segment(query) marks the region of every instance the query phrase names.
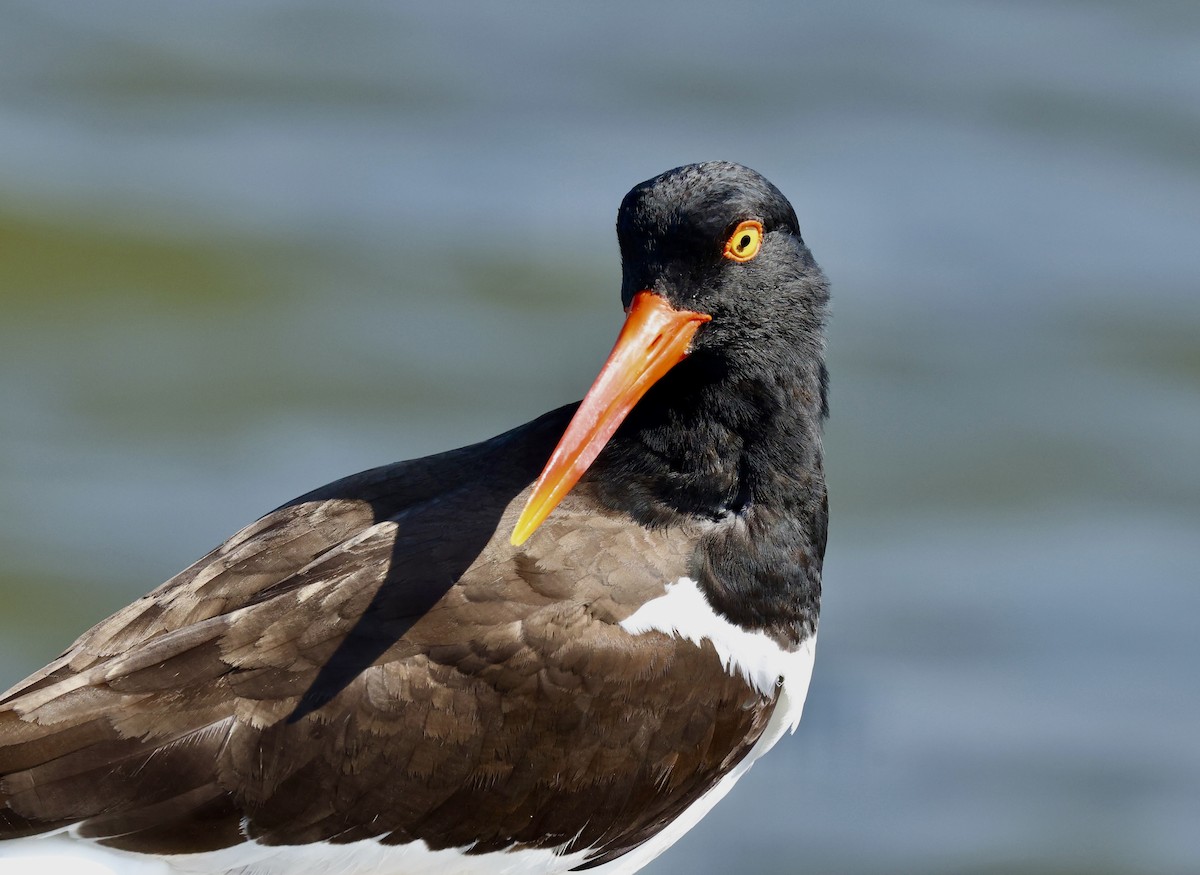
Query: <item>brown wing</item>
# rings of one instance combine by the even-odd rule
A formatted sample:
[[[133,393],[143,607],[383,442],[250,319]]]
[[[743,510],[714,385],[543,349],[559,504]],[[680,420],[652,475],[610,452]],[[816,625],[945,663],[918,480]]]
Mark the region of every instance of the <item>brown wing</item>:
[[[87,632],[65,655],[0,699],[0,839],[77,824],[80,834],[129,850],[176,853],[217,849],[251,837],[273,845],[377,837],[399,843],[423,838],[433,848],[470,846],[478,853],[516,846],[594,848],[607,859],[631,849],[660,830],[739,761],[762,732],[774,704],[724,672],[714,651],[660,635],[630,636],[616,624],[686,571],[694,532],[647,529],[598,513],[585,487],[578,490],[520,553],[506,542],[525,491],[560,432],[568,409],[477,447],[364,473],[320,490],[263,518],[157,590]]]

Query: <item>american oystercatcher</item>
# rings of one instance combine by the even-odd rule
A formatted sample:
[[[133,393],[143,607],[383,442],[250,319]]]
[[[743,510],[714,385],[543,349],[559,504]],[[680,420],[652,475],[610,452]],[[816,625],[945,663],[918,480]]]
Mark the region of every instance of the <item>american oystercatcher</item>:
[[[823,331],[828,285],[805,245],[789,201],[761,175],[733,163],[709,163],[676,168],[633,188],[620,207],[617,223],[627,321],[586,398],[481,444],[360,473],[318,489],[264,516],[154,591],[85,632],[62,656],[0,697],[0,872],[477,875],[485,873],[635,872],[692,827],[800,717],[813,665],[827,516],[820,433],[827,410]]]

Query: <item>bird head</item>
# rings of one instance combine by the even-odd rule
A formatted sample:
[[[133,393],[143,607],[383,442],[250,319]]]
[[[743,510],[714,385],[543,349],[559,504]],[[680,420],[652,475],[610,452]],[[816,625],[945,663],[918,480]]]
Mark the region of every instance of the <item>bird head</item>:
[[[772,367],[798,344],[819,343],[826,293],[824,280],[801,237],[795,212],[783,194],[759,173],[728,161],[679,166],[634,187],[625,197],[618,212],[617,230],[622,260],[622,300],[627,316],[616,344],[545,467],[514,530],[511,543],[522,544],[581,477],[628,414],[651,387],[688,356],[715,358],[730,366]]]

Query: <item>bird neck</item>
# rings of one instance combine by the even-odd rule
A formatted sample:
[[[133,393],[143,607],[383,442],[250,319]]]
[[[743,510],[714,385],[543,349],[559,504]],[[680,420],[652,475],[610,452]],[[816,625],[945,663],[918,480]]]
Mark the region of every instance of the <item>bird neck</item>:
[[[697,354],[682,362],[644,397],[598,459],[593,475],[601,500],[652,527],[703,522],[690,570],[717,611],[747,630],[765,632],[787,647],[796,645],[815,632],[819,608],[821,566],[825,545],[827,512],[820,429],[826,412],[826,378],[819,348],[801,356],[794,349],[782,350],[776,361],[760,350],[752,361],[738,362],[714,355]]]

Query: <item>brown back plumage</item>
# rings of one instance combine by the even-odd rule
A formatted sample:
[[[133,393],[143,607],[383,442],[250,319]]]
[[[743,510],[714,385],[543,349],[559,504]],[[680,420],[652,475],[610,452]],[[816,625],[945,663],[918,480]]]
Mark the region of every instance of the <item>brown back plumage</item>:
[[[312,493],[262,518],[168,582],[83,635],[63,656],[0,698],[0,838],[31,835],[78,823],[79,834],[128,850],[176,853],[217,849],[253,838],[272,845],[376,837],[396,844],[422,838],[433,848],[471,846],[473,854],[511,847],[595,848],[595,863],[619,855],[659,831],[746,754],[765,727],[774,703],[724,671],[714,651],[656,633],[633,637],[615,625],[686,572],[697,532],[681,527],[650,530],[599,510],[585,484],[569,496],[536,543],[519,555],[506,538],[530,484],[572,411],[566,408],[478,446],[366,472]]]

